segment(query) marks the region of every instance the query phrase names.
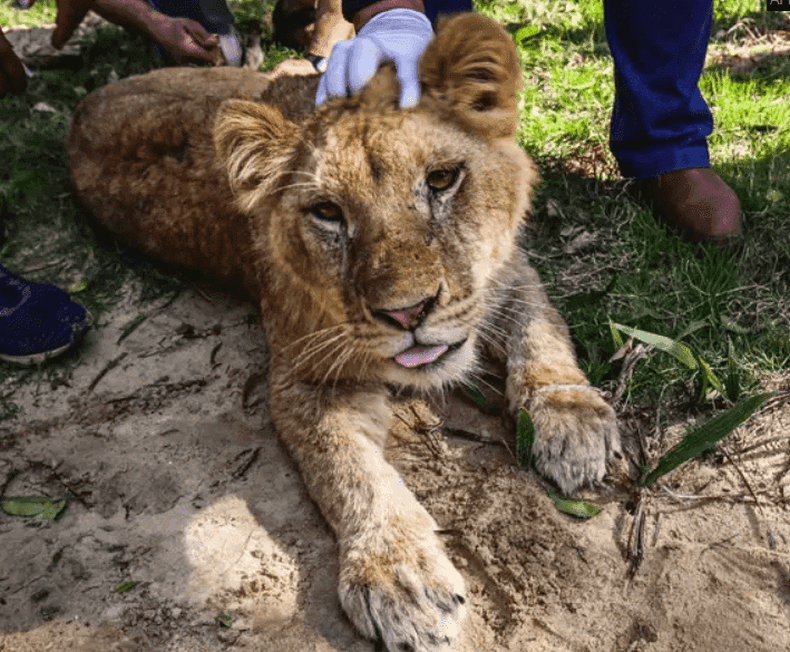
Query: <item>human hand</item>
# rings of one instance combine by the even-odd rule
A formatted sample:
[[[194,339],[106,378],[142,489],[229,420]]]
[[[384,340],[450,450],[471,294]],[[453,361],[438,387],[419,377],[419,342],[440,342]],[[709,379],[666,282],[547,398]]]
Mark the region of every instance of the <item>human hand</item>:
[[[160,14],[151,28],[154,40],[171,54],[177,64],[191,63],[210,63],[215,64],[220,61],[221,53],[217,35],[211,34],[199,23],[193,20],[185,18],[173,18]]]
[[[21,62],[14,52],[10,44],[2,33],[2,29],[0,27],[0,98],[4,97],[9,91],[15,94],[21,94],[25,90],[27,81],[25,71]]]
[[[57,0],[57,4],[56,27],[52,36],[52,45],[57,49],[61,49],[66,43],[80,24],[87,13],[93,6],[95,0]]]
[[[400,86],[400,106],[404,108],[416,105],[419,99],[420,91],[418,76],[418,64],[423,51],[433,35],[431,24],[424,14],[409,9],[394,9],[376,15],[362,28],[354,39],[337,43],[334,47],[328,61],[327,68],[320,81],[316,97],[316,104],[320,104],[333,96],[345,97],[349,92],[356,93],[372,78],[384,60],[392,60],[395,64]]]

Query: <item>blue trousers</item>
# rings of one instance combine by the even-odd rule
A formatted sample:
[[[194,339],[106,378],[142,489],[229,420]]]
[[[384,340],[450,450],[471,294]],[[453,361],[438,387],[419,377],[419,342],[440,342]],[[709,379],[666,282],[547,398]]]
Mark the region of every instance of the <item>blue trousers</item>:
[[[704,63],[712,22],[712,0],[604,0],[605,28],[615,68],[615,84],[616,92],[610,132],[610,145],[624,176],[642,179],[679,169],[709,166],[709,159],[706,138],[712,131],[713,123],[711,114],[697,86]]]

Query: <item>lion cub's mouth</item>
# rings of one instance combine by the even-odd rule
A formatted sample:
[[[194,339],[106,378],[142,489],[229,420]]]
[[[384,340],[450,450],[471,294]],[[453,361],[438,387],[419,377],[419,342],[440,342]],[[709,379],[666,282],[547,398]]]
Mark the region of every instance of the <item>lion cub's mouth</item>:
[[[402,366],[408,368],[413,368],[426,365],[437,361],[447,353],[456,350],[462,346],[466,340],[461,341],[450,345],[444,344],[438,345],[417,345],[407,349],[395,355],[393,359]]]

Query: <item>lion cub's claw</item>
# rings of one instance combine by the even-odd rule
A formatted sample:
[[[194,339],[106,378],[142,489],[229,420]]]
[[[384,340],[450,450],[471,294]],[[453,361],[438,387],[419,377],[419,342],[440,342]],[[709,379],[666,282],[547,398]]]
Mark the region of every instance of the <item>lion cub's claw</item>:
[[[614,410],[604,400],[595,388],[582,385],[552,385],[541,388],[535,392],[529,404],[528,409],[535,425],[535,439],[532,452],[534,464],[538,472],[555,482],[564,494],[571,494],[582,486],[598,484],[603,480],[607,470],[607,462],[621,453],[620,439]]]
[[[369,638],[382,640],[389,652],[448,652],[460,633],[465,614],[465,587],[462,577],[442,551],[434,533],[430,531],[423,541],[413,542],[409,550],[398,546],[377,546],[365,550],[353,549],[345,556],[341,569],[339,593],[342,606],[354,625]]]

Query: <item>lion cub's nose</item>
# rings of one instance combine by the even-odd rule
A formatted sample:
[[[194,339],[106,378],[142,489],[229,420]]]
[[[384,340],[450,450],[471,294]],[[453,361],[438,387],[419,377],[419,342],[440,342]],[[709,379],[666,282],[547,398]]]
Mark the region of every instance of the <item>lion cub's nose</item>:
[[[373,310],[373,315],[408,330],[412,330],[418,327],[424,320],[434,303],[436,297],[431,297],[425,299],[414,305],[406,308],[401,308],[393,310],[387,310],[383,309]]]

